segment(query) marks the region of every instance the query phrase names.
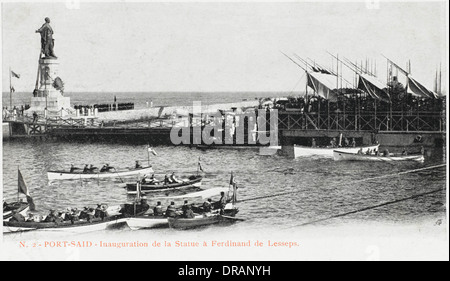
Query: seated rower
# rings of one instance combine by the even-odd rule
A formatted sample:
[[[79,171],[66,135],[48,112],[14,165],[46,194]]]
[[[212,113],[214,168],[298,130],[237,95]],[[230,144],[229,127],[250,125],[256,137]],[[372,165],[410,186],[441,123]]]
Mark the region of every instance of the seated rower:
[[[184,210],[183,213],[183,217],[186,218],[194,218],[195,216],[194,212],[192,210],[191,206],[188,205]]]
[[[100,172],[109,172],[113,169],[115,168],[111,166],[107,163],[100,169]]]
[[[357,153],[359,155],[363,155],[363,150],[364,149],[360,148]]]
[[[164,185],[172,183],[168,175],[166,173],[164,180]]]
[[[369,149],[367,149],[366,154],[366,155],[370,155],[371,154],[371,150]]]
[[[383,156],[387,156],[386,157],[390,156],[389,150],[387,149],[385,149],[383,153]]]
[[[21,214],[15,210],[12,211],[12,216],[9,220],[9,222],[23,222],[25,221],[25,217]]]
[[[71,165],[70,171],[72,174],[75,170],[79,170],[81,168],[75,167],[72,163]]]
[[[90,170],[88,171],[92,173],[99,168],[95,167],[94,167],[91,163],[90,166],[88,170]]]
[[[83,170],[83,173],[88,173],[89,171],[89,166],[90,165],[86,164]]]
[[[136,160],[135,167],[137,169],[142,168],[142,166],[138,160]]]
[[[173,172],[170,177],[171,182],[174,183],[179,183],[180,182],[175,176],[175,172]]]
[[[173,201],[172,201],[170,205],[167,208],[165,213],[165,217],[176,217],[177,215],[175,204]]]
[[[55,222],[56,217],[57,217],[55,213],[55,210],[51,209],[49,212],[49,214],[45,217],[44,222]]]
[[[27,216],[26,222],[35,222],[34,214],[32,213],[28,213],[28,218]]]
[[[212,202],[211,198],[208,198],[207,201],[204,202],[202,206],[205,213],[206,212],[211,212],[212,208]]]
[[[154,207],[153,212],[154,216],[163,216],[164,214],[161,203],[162,202],[158,201],[156,206]]]

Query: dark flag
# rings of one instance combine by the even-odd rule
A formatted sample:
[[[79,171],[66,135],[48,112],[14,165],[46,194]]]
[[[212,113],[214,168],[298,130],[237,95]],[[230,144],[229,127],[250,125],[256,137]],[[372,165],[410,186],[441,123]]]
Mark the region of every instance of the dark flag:
[[[18,192],[23,194],[26,195],[27,201],[28,202],[30,206],[30,210],[35,210],[35,205],[32,198],[29,193],[25,182],[21,173],[19,169],[18,172]]]
[[[13,77],[20,78],[20,74],[16,74],[15,72],[11,71],[12,78]]]
[[[231,174],[230,183],[228,184],[233,185],[235,182],[233,172]]]
[[[233,203],[237,202],[237,185],[235,180],[234,177],[233,173],[231,173],[230,184],[232,187],[232,197]]]

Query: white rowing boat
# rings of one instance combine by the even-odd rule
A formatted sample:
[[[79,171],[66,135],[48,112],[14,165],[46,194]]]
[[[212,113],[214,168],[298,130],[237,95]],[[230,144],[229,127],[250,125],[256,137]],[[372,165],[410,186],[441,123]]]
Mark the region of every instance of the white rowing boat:
[[[377,145],[372,145],[360,147],[338,147],[340,148],[332,147],[311,147],[294,145],[294,154],[295,158],[309,156],[317,156],[328,157],[332,158],[333,156],[333,151],[339,149],[337,150],[349,153],[354,153],[356,154],[361,148],[364,153],[368,150],[378,150],[379,146],[379,144],[375,144]]]
[[[112,178],[119,177],[117,178],[132,176],[140,174],[142,175],[146,174],[150,174],[155,173],[151,166],[147,167],[137,168],[122,170],[116,170],[114,169],[109,171],[101,172],[92,172],[84,173],[79,171],[77,172],[59,171],[55,170],[46,172],[49,180],[67,180],[86,179],[95,178],[93,179],[104,178]]]
[[[334,159],[336,161],[375,161],[380,162],[385,161],[383,162],[404,161],[412,161],[423,162],[425,157],[421,154],[406,155],[396,154],[391,153],[387,156],[382,155],[350,153],[342,151],[335,150],[333,153]]]

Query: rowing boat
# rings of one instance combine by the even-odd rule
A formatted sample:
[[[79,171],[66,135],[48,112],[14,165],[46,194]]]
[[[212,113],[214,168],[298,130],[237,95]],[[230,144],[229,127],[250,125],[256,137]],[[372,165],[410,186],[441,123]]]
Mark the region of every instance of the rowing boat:
[[[304,146],[294,145],[294,154],[295,158],[307,156],[314,156],[312,155],[319,156],[328,157],[332,158],[333,156],[333,151],[337,149],[336,147],[310,147]],[[375,144],[377,145],[372,145],[360,147],[338,147],[339,151],[341,151],[349,153],[354,153],[356,154],[361,148],[364,153],[368,150],[378,150],[379,146],[379,144]]]
[[[158,192],[163,191],[179,189],[183,188],[196,187],[200,187],[203,177],[199,175],[193,175],[186,179],[180,179],[179,182],[166,184],[162,182],[150,183],[145,184],[145,183],[140,184],[141,192],[142,193]],[[136,183],[126,183],[127,194],[136,194],[137,192]]]
[[[55,222],[26,222],[28,221],[20,222],[16,222],[3,221],[3,232],[5,233],[18,232],[32,230],[55,231],[60,231],[82,233],[90,232],[94,231],[103,230],[125,224],[125,222],[120,215],[105,217],[103,220],[99,218],[94,218],[90,220],[68,221],[64,221],[59,223]]]
[[[138,168],[119,170],[114,169],[109,171],[101,172],[92,172],[84,173],[79,171],[75,172],[64,171],[60,170],[52,170],[47,172],[48,178],[50,180],[67,180],[80,179],[99,178],[103,178],[126,177],[140,174],[144,175],[145,174],[150,174],[154,172],[151,166],[146,167]]]
[[[352,161],[376,161],[380,162],[382,161],[386,162],[401,161],[412,161],[423,162],[425,157],[421,154],[416,154],[406,155],[390,153],[389,156],[378,155],[370,154],[364,154],[350,153],[338,150],[334,150],[333,155],[335,161],[345,161],[343,160]]]
[[[207,226],[217,224],[230,223],[242,220],[234,217],[239,212],[238,208],[234,207],[233,203],[228,203],[224,209],[223,214],[220,214],[219,209],[214,212],[199,214],[196,215],[192,218],[174,217],[176,218],[171,217],[167,219],[170,228],[179,229],[188,229]]]

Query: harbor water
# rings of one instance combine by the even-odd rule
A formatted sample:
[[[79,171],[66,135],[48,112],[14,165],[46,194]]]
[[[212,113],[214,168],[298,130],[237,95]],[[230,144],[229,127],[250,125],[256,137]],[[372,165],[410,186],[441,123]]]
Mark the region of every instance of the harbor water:
[[[117,168],[132,167],[137,159],[146,165],[148,160],[153,167],[156,177],[163,178],[165,174],[175,173],[180,177],[196,174],[199,157],[205,173],[201,188],[228,187],[232,171],[238,185],[238,217],[245,220],[226,227],[216,226],[183,232],[167,229],[133,231],[129,230],[105,231],[89,234],[90,239],[117,239],[122,240],[175,239],[188,238],[193,240],[217,238],[226,239],[231,238],[246,240],[261,236],[302,241],[302,229],[313,235],[319,235],[321,226],[331,230],[332,236],[339,235],[339,229],[346,226],[356,228],[374,225],[385,227],[419,225],[424,223],[432,228],[436,221],[445,220],[446,206],[445,184],[446,180],[445,167],[420,171],[421,168],[445,163],[443,148],[428,148],[424,163],[409,162],[383,163],[335,161],[329,158],[308,157],[293,159],[282,156],[260,156],[255,149],[217,149],[203,150],[188,147],[162,146],[153,147],[158,154],[147,157],[146,145],[140,145],[91,142],[66,142],[55,140],[20,140],[3,142],[3,196],[8,202],[17,198],[17,169],[21,171],[36,205],[36,214],[46,215],[50,209],[63,210],[70,208],[95,207],[99,202],[112,206],[134,201],[134,197],[126,194],[124,182],[135,181],[137,177],[129,178],[78,180],[48,182],[47,170],[69,169],[71,164],[82,168],[86,163],[99,167],[106,163]],[[5,235],[5,241],[25,239],[47,239],[52,236],[47,232],[36,231],[22,234]],[[171,200],[160,197],[183,194],[179,192],[146,195],[150,205],[155,205],[157,200],[167,207]],[[435,190],[441,187],[442,191],[404,201],[400,199]],[[302,228],[302,224],[334,216],[338,216]],[[400,202],[373,208],[369,207],[397,200]],[[420,169],[415,173],[396,174],[413,169]],[[180,198],[175,204],[181,206],[183,202]],[[189,254],[181,252],[181,257],[187,258]],[[259,255],[253,250],[251,258]],[[214,101],[223,100],[217,95]],[[138,103],[143,106],[145,97]]]

